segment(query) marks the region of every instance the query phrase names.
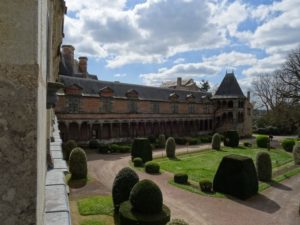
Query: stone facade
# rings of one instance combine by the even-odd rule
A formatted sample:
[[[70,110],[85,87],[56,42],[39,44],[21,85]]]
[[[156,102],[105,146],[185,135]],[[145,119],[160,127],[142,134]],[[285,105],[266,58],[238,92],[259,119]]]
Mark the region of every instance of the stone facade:
[[[47,140],[50,140],[51,130],[51,112],[46,110],[47,82],[58,80],[58,66],[62,36],[63,17],[65,12],[65,5],[63,0],[45,1],[40,0],[16,1],[5,0],[0,2],[0,30],[1,34],[0,49],[0,100],[1,104],[0,115],[0,175],[2,179],[0,187],[0,218],[1,224],[9,225],[34,224],[44,224],[45,194],[45,178],[47,167],[46,161],[47,145]]]
[[[212,96],[211,93],[183,88],[179,89],[147,86],[97,80],[87,76],[81,76],[61,73],[60,80],[64,85],[64,91],[60,93],[59,101],[55,109],[62,135],[63,140],[73,139],[79,142],[87,142],[93,138],[97,138],[104,142],[109,142],[122,141],[139,136],[157,136],[162,133],[169,136],[191,136],[212,133],[217,131],[221,132],[230,129],[237,129],[241,136],[246,136],[251,135],[251,116],[252,106],[242,92],[233,74],[226,74],[224,79],[225,85],[220,85],[219,92]],[[68,49],[75,50],[72,46],[67,46]],[[62,71],[67,71],[67,70],[61,67]],[[78,71],[76,67],[72,70]],[[67,51],[63,47],[63,52]]]

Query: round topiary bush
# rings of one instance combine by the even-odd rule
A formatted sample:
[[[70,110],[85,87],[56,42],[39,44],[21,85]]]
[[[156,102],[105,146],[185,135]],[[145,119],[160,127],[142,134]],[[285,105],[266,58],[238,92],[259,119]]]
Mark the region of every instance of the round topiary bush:
[[[271,181],[272,177],[272,164],[270,155],[266,152],[259,152],[256,157],[256,166],[258,179],[261,181],[265,181],[266,182]]]
[[[190,225],[188,223],[181,219],[172,219],[171,221],[166,224],[167,225]]]
[[[224,145],[230,147],[238,147],[239,145],[239,135],[237,131],[235,130],[229,130],[231,131],[226,131],[224,134]]]
[[[300,165],[300,141],[299,141],[294,145],[293,152],[293,156],[295,165]]]
[[[186,174],[180,173],[178,173],[174,175],[174,182],[176,183],[183,184],[187,184],[188,180],[188,175]]]
[[[145,172],[152,174],[156,174],[160,173],[160,168],[159,164],[151,161],[149,163],[148,161],[145,165]]]
[[[112,193],[113,203],[116,211],[119,207],[121,203],[128,200],[129,198],[130,192],[135,184],[139,181],[139,178],[135,171],[128,167],[124,167],[126,168],[121,169],[116,176],[113,183]]]
[[[212,149],[219,150],[220,150],[221,146],[221,136],[217,133],[215,133],[212,138]]]
[[[153,181],[145,179],[137,183],[132,189],[130,193],[129,200],[131,203],[134,211],[147,214],[158,213],[162,210],[163,202],[163,198],[162,193],[160,189]]]
[[[132,161],[134,158],[141,157],[144,163],[152,160],[152,148],[148,139],[146,138],[135,138],[133,143],[132,146],[131,153]]]
[[[100,140],[98,139],[93,139],[89,141],[89,148],[94,149],[98,149],[100,145]]]
[[[68,161],[70,156],[71,151],[78,146],[76,142],[73,140],[68,140],[67,142],[63,143],[62,148],[63,152],[63,156],[64,160]]]
[[[202,192],[206,192],[208,193],[212,192],[213,186],[212,182],[208,180],[203,180],[199,182],[199,186]]]
[[[143,167],[143,160],[139,157],[133,159],[134,167]]]
[[[266,135],[259,135],[256,137],[256,141],[257,147],[264,148],[268,148],[269,141],[269,137]]]
[[[71,152],[69,160],[69,168],[71,175],[72,173],[71,178],[74,179],[86,179],[87,177],[87,162],[86,155],[83,149],[79,147],[75,147]]]
[[[286,138],[288,139],[284,139],[282,142],[282,146],[284,149],[285,150],[289,152],[292,152],[293,150],[293,148],[295,144],[295,140],[290,138]]]
[[[158,147],[161,148],[165,148],[166,140],[165,135],[164,134],[160,134],[158,138]]]
[[[175,140],[173,137],[169,137],[166,142],[166,154],[168,158],[175,158],[176,145]]]

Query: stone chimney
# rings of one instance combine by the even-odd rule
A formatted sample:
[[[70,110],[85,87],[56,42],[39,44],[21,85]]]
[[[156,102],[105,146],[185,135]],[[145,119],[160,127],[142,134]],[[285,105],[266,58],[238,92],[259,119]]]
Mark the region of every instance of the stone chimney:
[[[88,58],[84,56],[82,56],[77,59],[79,59],[78,72],[82,73],[86,75],[87,75],[87,64]]]
[[[177,87],[181,87],[182,85],[182,78],[181,77],[177,77]]]
[[[62,56],[64,60],[66,66],[69,73],[69,75],[73,75],[74,73],[74,54],[75,48],[71,45],[62,45]]]
[[[250,100],[250,91],[247,92],[247,98],[249,102]]]

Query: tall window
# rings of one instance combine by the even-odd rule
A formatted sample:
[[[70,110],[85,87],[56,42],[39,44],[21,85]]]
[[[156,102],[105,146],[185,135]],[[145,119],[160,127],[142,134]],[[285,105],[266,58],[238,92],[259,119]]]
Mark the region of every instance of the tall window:
[[[189,104],[188,107],[188,113],[195,113],[195,105],[193,104]]]
[[[71,113],[77,113],[79,112],[80,104],[80,99],[79,97],[69,96],[68,99],[68,112]]]
[[[130,113],[136,113],[138,111],[137,106],[137,102],[133,100],[129,100],[128,103],[128,109]]]
[[[159,108],[159,102],[153,102],[153,113],[159,113],[160,109]]]
[[[172,104],[171,105],[171,109],[172,113],[178,113],[178,104],[174,103]]]
[[[100,112],[107,113],[113,112],[112,111],[112,102],[111,98],[107,97],[103,97],[102,100],[102,107],[100,108]]]

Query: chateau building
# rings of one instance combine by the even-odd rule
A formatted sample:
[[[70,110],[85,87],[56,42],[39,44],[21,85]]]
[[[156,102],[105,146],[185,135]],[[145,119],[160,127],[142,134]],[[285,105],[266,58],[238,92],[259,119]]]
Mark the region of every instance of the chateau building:
[[[97,138],[104,142],[122,141],[139,136],[156,136],[162,133],[169,136],[189,136],[212,133],[217,131],[221,132],[228,129],[237,129],[241,136],[251,135],[251,118],[252,106],[244,95],[233,73],[227,73],[224,78],[215,95],[208,92],[199,91],[194,82],[190,81],[191,87],[183,85],[180,77],[177,81],[177,85],[181,88],[167,87],[156,87],[98,80],[86,70],[80,69],[81,56],[79,60],[78,69],[74,60],[74,48],[70,46],[63,46],[63,60],[71,62],[67,68],[62,62],[61,69],[60,82],[64,84],[64,91],[59,94],[59,101],[55,109],[59,122],[59,126],[63,140],[72,139],[81,142],[86,142],[93,138]],[[85,58],[85,69],[87,58]]]

